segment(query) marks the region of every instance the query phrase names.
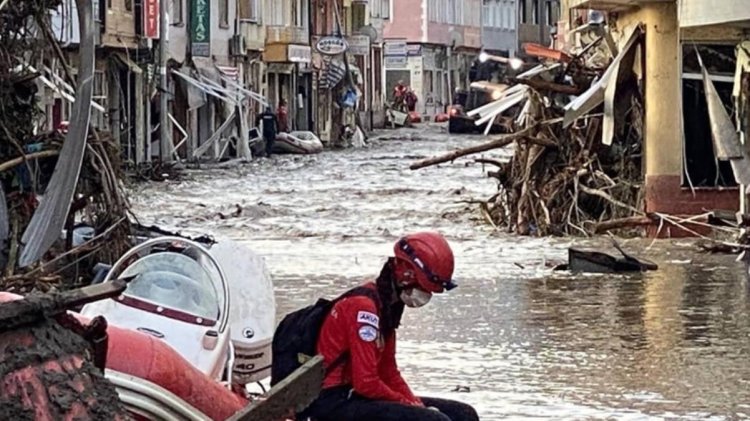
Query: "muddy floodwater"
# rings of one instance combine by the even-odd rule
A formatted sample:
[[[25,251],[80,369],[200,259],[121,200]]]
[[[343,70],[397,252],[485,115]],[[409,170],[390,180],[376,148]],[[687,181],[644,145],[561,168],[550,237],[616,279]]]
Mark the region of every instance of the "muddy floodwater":
[[[658,262],[660,271],[628,276],[553,274],[550,267],[565,260],[569,245],[593,247],[608,244],[603,240],[519,238],[497,231],[483,221],[474,200],[495,194],[496,184],[482,176],[489,169],[466,160],[413,172],[407,168],[413,160],[483,141],[475,136],[452,137],[436,126],[425,128],[383,132],[365,149],[328,152],[314,156],[283,156],[231,168],[190,171],[184,180],[136,187],[132,194],[133,203],[141,220],[190,233],[208,233],[241,241],[265,257],[274,279],[279,315],[314,301],[319,296],[331,296],[377,274],[399,233],[436,228],[447,235],[456,252],[458,289],[433,299],[425,309],[408,310],[399,333],[399,362],[405,377],[420,394],[462,399],[476,406],[483,420],[604,419],[641,420],[660,419],[744,419],[750,417],[750,302],[744,270],[731,256],[714,256],[696,253],[693,242],[681,240],[624,240],[625,249]],[[487,155],[507,159],[507,151]]]

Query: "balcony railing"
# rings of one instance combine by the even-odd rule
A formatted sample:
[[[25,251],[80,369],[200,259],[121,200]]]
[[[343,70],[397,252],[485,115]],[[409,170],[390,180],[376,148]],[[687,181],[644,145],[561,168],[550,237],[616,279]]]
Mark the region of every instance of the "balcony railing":
[[[306,29],[302,27],[280,26],[266,26],[266,44],[296,44],[305,45],[309,44],[308,35]]]

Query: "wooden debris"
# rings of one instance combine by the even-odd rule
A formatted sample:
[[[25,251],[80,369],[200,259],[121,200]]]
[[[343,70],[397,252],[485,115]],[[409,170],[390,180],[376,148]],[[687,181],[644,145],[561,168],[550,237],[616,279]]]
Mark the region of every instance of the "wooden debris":
[[[231,417],[228,421],[279,421],[286,418],[295,419],[295,414],[302,411],[318,397],[321,390],[325,372],[322,356],[316,356],[272,388],[268,395],[255,402],[248,407]]]
[[[590,45],[582,46],[578,52],[565,53],[540,46],[528,45],[534,54],[555,61],[553,65],[540,66],[513,78],[501,82],[513,85],[506,91],[523,96],[522,101],[511,107],[504,106],[508,99],[504,98],[473,111],[483,120],[508,117],[513,120],[512,134],[493,139],[485,143],[412,163],[411,169],[420,169],[466,156],[514,145],[514,154],[508,163],[489,162],[485,156],[475,161],[495,165],[498,169],[487,174],[499,180],[499,194],[490,199],[482,214],[495,225],[523,235],[586,235],[624,228],[637,228],[652,224],[656,220],[642,211],[644,202],[642,166],[643,148],[643,98],[636,74],[627,66],[622,66],[610,83],[617,83],[614,96],[614,110],[606,110],[594,101],[604,82],[596,84],[608,72],[619,70],[600,68],[600,51]],[[566,119],[566,106],[576,94],[583,104],[581,115]],[[643,39],[639,31],[628,38],[631,45]],[[619,55],[616,64],[624,60]],[[584,87],[595,86],[585,92]]]
[[[457,150],[443,155],[416,162],[410,166],[411,171],[442,163],[449,162],[461,157],[500,148],[509,145],[515,141],[523,138],[531,132],[531,128],[530,128],[508,135],[502,135],[489,142],[474,146]]]

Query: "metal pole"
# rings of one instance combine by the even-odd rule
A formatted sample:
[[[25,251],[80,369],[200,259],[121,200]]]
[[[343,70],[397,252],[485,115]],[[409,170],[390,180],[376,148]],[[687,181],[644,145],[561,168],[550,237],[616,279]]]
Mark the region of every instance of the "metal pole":
[[[169,162],[173,161],[171,136],[169,132],[168,105],[168,77],[167,73],[168,51],[168,0],[160,0],[160,37],[159,42],[160,58],[159,62],[160,84],[160,156],[162,162]]]

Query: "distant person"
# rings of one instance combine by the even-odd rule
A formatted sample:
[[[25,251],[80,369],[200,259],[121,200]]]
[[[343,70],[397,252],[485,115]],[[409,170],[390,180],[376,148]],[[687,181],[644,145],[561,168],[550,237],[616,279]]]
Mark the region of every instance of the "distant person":
[[[276,113],[279,126],[278,128],[279,132],[284,133],[289,133],[289,123],[287,102],[285,99],[281,99]]]
[[[324,357],[327,370],[320,396],[309,408],[306,414],[318,421],[479,421],[475,408],[461,402],[416,396],[401,375],[396,362],[396,333],[405,307],[416,308],[426,305],[434,294],[453,289],[454,256],[449,244],[441,234],[433,232],[422,232],[402,237],[394,246],[394,257],[389,258],[377,279],[350,290],[339,298],[325,317],[317,341],[317,353]]]
[[[405,100],[408,89],[405,84],[403,80],[399,80],[394,88],[393,93],[393,97],[392,99],[394,108],[400,111],[404,110],[406,105]]]
[[[256,122],[256,126],[262,125],[262,131],[266,146],[265,154],[269,157],[272,155],[272,151],[275,140],[278,133],[279,125],[278,120],[271,107],[267,106],[262,114],[258,115]]]
[[[407,108],[409,112],[414,112],[416,109],[416,105],[418,101],[418,98],[416,94],[413,90],[409,89],[408,89],[405,95],[405,101]]]

